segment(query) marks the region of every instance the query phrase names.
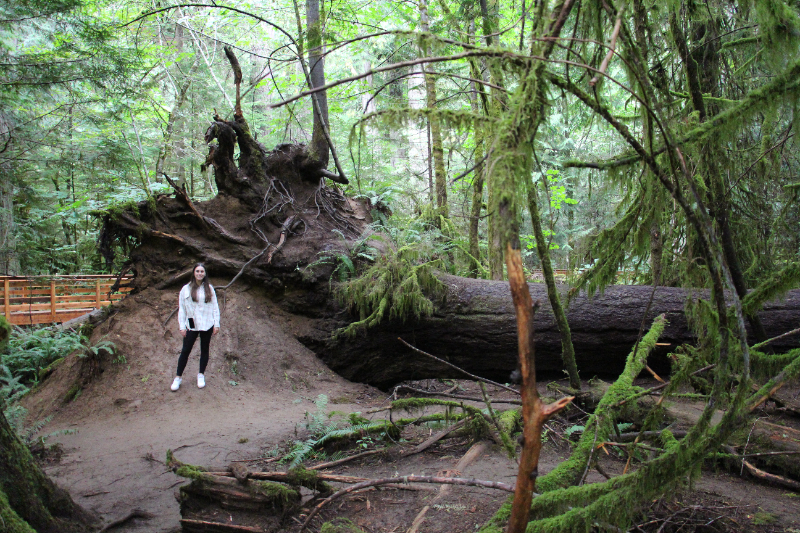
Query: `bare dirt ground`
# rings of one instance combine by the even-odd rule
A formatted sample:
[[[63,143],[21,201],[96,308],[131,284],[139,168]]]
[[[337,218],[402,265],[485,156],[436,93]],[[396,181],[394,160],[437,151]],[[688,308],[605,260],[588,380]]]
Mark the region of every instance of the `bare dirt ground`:
[[[334,374],[292,336],[302,320],[269,305],[257,287],[242,287],[219,299],[223,305],[221,334],[213,339],[205,389],[196,387],[197,346],[184,375],[184,384],[177,393],[169,390],[181,342],[173,316],[177,291],[149,290],[127,299],[113,317],[97,327],[92,336],[94,343],[103,338],[115,342],[117,353],[92,360],[69,357],[42,386],[25,400],[31,422],[53,416],[42,433],[60,432],[47,440],[59,445],[64,454],[47,465],[47,472],[83,506],[98,512],[106,525],[138,508],[150,518],[134,518],[111,530],[117,532],[180,532],[180,513],[174,492],[188,481],[175,475],[163,464],[168,448],[183,462],[222,469],[235,460],[262,458],[286,448],[287,444],[301,437],[305,414],[316,410],[314,401],[320,393],[329,398],[328,410],[363,413],[386,404],[388,395],[368,386],[351,383]],[[800,533],[800,497],[786,489],[757,485],[723,471],[708,471],[690,487],[644,511],[637,531],[760,531]],[[414,489],[390,489],[350,495],[325,508],[321,518],[347,517],[370,533],[389,532],[451,533],[474,531],[490,517],[507,497],[505,492],[472,487],[453,487],[439,496],[439,484]],[[427,438],[434,430],[418,428],[402,435],[407,441],[388,452],[336,467],[331,472],[374,478],[408,475],[451,474],[472,444],[468,438],[444,440],[423,453],[404,458],[403,451]],[[488,446],[458,475],[513,484],[517,466],[496,446]],[[547,472],[570,453],[566,429],[577,422],[555,420],[542,456],[540,471]],[[622,473],[626,458],[611,451],[600,463],[608,475]],[[299,531],[298,518],[286,518],[281,531]],[[474,382],[459,382],[468,394],[478,394]],[[590,483],[605,479],[592,469],[585,480]],[[263,463],[266,470],[286,467]],[[313,530],[317,532],[322,520],[315,520]],[[418,517],[427,505],[424,520]]]

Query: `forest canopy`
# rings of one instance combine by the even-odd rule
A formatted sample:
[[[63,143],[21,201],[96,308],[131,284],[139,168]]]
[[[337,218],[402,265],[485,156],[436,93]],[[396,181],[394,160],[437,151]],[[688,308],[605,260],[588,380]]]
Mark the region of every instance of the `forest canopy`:
[[[526,267],[539,268],[536,242],[543,240],[556,268],[573,269],[601,266],[594,278],[601,286],[622,270],[639,282],[652,282],[652,271],[659,267],[663,285],[704,284],[704,263],[690,224],[654,169],[674,156],[669,147],[679,146],[687,168],[720,231],[737,282],[752,288],[798,256],[796,116],[799,20],[795,3],[775,1],[733,4],[681,2],[572,3],[558,37],[543,47],[541,25],[553,6],[527,2],[322,2],[319,32],[306,31],[306,6],[283,2],[267,8],[254,4],[221,5],[82,2],[6,2],[0,23],[2,78],[0,225],[0,271],[12,274],[104,272],[120,267],[104,263],[95,246],[100,223],[93,213],[170,191],[164,173],[186,187],[192,198],[205,199],[217,193],[211,173],[199,169],[207,150],[202,136],[214,110],[231,115],[234,101],[232,73],[222,47],[230,44],[243,65],[242,103],[256,140],[266,146],[312,141],[312,106],[309,97],[286,100],[309,88],[298,58],[298,47],[318,37],[324,56],[330,134],[348,183],[345,194],[363,196],[394,214],[377,216],[400,239],[429,239],[451,272],[498,279],[503,277],[498,223],[491,206],[500,188],[490,169],[511,95],[524,89],[525,62],[540,56],[537,94],[540,118],[526,140],[528,181],[509,185],[522,204],[517,216]],[[541,230],[538,239],[529,211],[529,200],[537,200]]]

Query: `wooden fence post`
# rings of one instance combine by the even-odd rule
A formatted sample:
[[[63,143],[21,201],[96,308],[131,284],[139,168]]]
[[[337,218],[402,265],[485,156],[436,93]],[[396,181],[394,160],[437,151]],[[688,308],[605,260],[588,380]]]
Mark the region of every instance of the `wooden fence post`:
[[[6,320],[11,323],[10,298],[10,280],[6,279],[4,282],[4,312]]]
[[[96,280],[96,309],[98,309],[101,307],[100,286],[100,279]]]
[[[56,287],[55,280],[50,280],[50,300],[51,318],[51,322],[56,322]]]

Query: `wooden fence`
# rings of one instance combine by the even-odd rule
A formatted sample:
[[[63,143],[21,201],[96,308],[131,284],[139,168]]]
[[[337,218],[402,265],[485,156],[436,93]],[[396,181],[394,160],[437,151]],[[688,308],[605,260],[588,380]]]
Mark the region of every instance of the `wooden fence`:
[[[51,277],[46,276],[18,277],[0,276],[0,311],[11,324],[24,325],[51,323],[60,323],[80,316],[91,311],[122,299],[131,288],[124,288],[119,292],[109,296],[109,290],[116,280],[115,275],[78,275]],[[131,278],[122,278],[122,285]]]

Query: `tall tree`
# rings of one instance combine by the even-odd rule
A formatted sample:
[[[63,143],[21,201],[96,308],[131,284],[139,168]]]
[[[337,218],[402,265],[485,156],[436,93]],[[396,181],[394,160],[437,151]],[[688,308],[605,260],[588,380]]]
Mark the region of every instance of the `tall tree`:
[[[310,88],[322,87],[325,83],[323,35],[324,21],[320,15],[320,0],[306,0],[306,25],[308,49],[308,55]],[[324,129],[329,125],[327,91],[319,91],[314,97],[317,104],[313,106],[313,128],[310,146],[310,153],[312,158],[316,159],[323,168],[327,167],[329,159],[329,148]]]
[[[429,160],[432,160],[435,192],[435,213],[438,224],[439,217],[448,218],[447,193],[447,179],[445,169],[442,141],[441,122],[437,113],[436,78],[435,74],[430,67],[423,66],[423,73],[425,82],[426,100],[428,111],[428,125],[430,133],[429,149],[430,153]],[[419,0],[420,22],[420,30],[425,33],[430,33],[430,21],[427,0]],[[427,44],[423,44],[421,52],[423,56],[429,56],[429,49]],[[424,39],[422,43],[428,43]]]

